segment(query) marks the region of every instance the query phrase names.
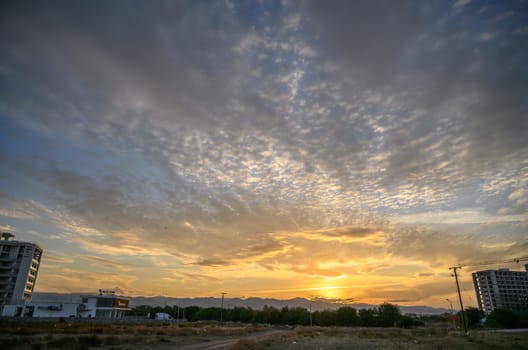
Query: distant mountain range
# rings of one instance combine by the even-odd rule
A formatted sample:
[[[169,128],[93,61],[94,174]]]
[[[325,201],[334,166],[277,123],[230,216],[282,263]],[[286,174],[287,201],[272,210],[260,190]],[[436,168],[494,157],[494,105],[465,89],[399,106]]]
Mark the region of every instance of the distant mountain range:
[[[357,309],[364,309],[377,307],[378,305],[359,303],[347,303],[345,304],[331,300],[319,299],[313,301],[302,298],[297,298],[286,300],[281,300],[269,298],[224,298],[224,308],[243,307],[249,307],[253,309],[261,309],[265,306],[272,306],[276,308],[289,307],[300,307],[313,310],[336,309],[345,305],[353,307]],[[150,297],[139,297],[129,297],[131,301],[131,307],[135,307],[140,305],[157,306],[173,306],[177,305],[181,307],[193,306],[206,307],[221,307],[221,299],[212,297],[188,298],[177,298],[160,296]],[[80,302],[81,295],[90,295],[95,293],[52,293],[34,292],[32,300],[35,302],[44,302],[44,301],[69,303],[70,302]],[[402,314],[434,315],[449,312],[449,310],[444,308],[436,308],[428,306],[399,306]]]

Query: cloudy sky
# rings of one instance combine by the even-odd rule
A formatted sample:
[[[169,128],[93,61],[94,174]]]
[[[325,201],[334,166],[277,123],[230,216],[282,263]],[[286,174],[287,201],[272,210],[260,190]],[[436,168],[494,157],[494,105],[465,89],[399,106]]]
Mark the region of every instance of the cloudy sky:
[[[114,288],[128,295],[217,296],[226,291],[228,296],[352,298],[359,302],[393,301],[402,305],[423,304],[447,307],[446,298],[455,299],[455,284],[447,267],[528,256],[528,1],[239,1],[211,1],[10,1],[2,3],[0,22],[0,229],[14,233],[18,239],[38,242],[45,250],[36,291],[72,292]],[[461,271],[465,302],[475,304],[469,266]],[[500,265],[524,270],[522,264]]]

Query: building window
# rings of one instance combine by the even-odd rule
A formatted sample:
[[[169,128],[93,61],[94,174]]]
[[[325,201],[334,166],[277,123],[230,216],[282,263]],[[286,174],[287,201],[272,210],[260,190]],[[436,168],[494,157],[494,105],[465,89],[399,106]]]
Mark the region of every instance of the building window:
[[[97,298],[96,306],[99,307],[113,307],[114,305],[114,299],[112,298]]]

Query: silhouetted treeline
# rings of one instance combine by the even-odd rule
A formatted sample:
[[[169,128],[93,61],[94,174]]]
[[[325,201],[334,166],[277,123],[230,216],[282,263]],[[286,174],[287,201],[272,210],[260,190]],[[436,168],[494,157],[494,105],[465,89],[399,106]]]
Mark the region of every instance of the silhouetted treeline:
[[[469,328],[478,328],[482,327],[495,328],[528,328],[528,313],[524,312],[525,313],[516,312],[509,310],[499,308],[494,310],[487,316],[480,310],[474,307],[468,307],[464,313],[466,324]],[[461,312],[457,312],[457,327],[463,328]]]
[[[517,313],[509,310],[501,309],[496,309],[490,313],[486,319],[485,324],[490,327],[497,328],[528,328],[528,312],[521,313]]]
[[[396,304],[384,303],[377,308],[357,310],[349,306],[344,306],[336,310],[327,310],[310,312],[305,308],[296,307],[294,308],[284,307],[280,309],[266,305],[262,310],[254,310],[248,307],[236,307],[223,310],[217,307],[202,308],[195,306],[180,308],[173,306],[158,307],[140,306],[133,309],[129,314],[137,316],[145,316],[149,314],[153,319],[156,312],[166,312],[176,319],[184,318],[190,321],[212,320],[234,322],[289,325],[340,326],[358,326],[391,327],[395,326],[407,328],[423,325],[423,322],[415,318],[403,316]]]

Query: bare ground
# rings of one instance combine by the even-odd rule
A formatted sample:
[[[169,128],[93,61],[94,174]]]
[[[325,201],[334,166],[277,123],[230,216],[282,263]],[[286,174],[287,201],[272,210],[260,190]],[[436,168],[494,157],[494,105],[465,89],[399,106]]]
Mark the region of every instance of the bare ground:
[[[246,345],[241,342],[239,347],[233,347],[233,349],[262,349],[273,350],[278,349],[297,350],[333,349],[337,350],[346,349],[359,349],[363,350],[380,349],[433,350],[459,349],[463,350],[468,349],[528,349],[528,332],[511,334],[483,330],[472,332],[467,336],[460,332],[450,332],[433,328],[423,328],[414,330],[363,328],[338,328],[322,329],[298,328],[273,339]]]
[[[192,350],[215,349],[240,350],[245,349],[268,350],[291,349],[289,350],[342,349],[399,349],[412,350],[431,349],[435,350],[458,349],[464,350],[477,349],[524,349],[528,350],[528,330],[512,333],[486,330],[472,331],[468,337],[460,332],[452,332],[442,327],[426,327],[414,329],[382,328],[290,327],[277,327],[231,324],[214,324],[200,323],[180,325],[165,323],[146,324],[60,323],[18,323],[0,322],[0,350],[51,349],[62,349],[85,350],[90,349],[113,350],[169,350],[173,349]]]

